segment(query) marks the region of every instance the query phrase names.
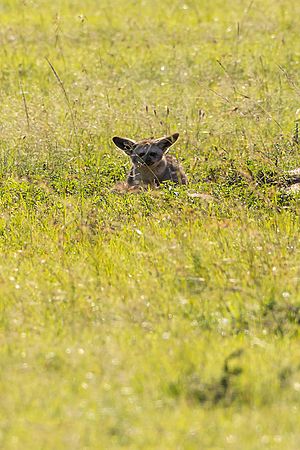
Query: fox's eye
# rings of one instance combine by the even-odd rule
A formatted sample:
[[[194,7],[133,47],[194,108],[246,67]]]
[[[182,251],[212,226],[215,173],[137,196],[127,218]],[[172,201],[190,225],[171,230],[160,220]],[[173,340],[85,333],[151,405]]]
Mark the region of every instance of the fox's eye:
[[[152,157],[156,156],[156,152],[153,151],[148,154]]]

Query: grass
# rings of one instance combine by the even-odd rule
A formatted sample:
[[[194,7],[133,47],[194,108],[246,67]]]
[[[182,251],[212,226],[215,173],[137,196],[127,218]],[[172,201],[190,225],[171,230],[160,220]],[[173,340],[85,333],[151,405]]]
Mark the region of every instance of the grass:
[[[295,0],[239,1],[122,1],[5,1],[1,3],[0,62],[0,245],[1,371],[0,446],[5,449],[202,449],[217,450],[234,448],[295,450],[299,449],[300,391],[300,359],[299,338],[300,308],[299,197],[286,194],[279,188],[287,170],[300,167],[299,144],[295,133],[299,102],[299,3]],[[191,183],[186,187],[167,184],[158,191],[122,195],[113,191],[116,182],[125,180],[130,161],[110,142],[114,134],[135,138],[157,137],[178,130],[181,140],[171,150],[183,163]]]

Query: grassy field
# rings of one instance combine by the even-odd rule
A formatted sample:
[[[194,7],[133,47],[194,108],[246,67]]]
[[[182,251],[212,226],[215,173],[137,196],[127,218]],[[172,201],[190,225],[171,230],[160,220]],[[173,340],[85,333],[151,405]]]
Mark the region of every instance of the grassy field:
[[[192,450],[261,449],[299,450],[300,435],[300,258],[299,197],[286,194],[280,188],[286,170],[300,167],[300,155],[296,127],[300,105],[300,40],[299,27],[300,5],[298,0],[200,0],[147,0],[25,1],[3,0],[0,6],[0,252],[0,339],[0,447],[5,450],[94,449]],[[189,177],[189,186],[164,185],[160,190],[123,195],[112,190],[117,182],[125,180],[130,160],[110,142],[114,134],[137,139],[179,131],[181,140],[170,151],[181,161]]]

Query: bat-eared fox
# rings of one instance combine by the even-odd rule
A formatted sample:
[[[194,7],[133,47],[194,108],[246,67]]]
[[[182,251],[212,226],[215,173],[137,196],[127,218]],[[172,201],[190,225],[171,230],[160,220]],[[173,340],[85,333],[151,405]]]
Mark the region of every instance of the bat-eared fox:
[[[112,139],[115,145],[126,153],[131,158],[132,166],[127,179],[127,183],[128,187],[143,186],[158,186],[165,181],[171,181],[180,184],[187,184],[187,178],[181,166],[174,157],[166,154],[170,147],[177,141],[180,134],[176,133],[169,136],[162,137],[157,139],[146,139],[139,141],[135,141],[130,139],[115,136]]]

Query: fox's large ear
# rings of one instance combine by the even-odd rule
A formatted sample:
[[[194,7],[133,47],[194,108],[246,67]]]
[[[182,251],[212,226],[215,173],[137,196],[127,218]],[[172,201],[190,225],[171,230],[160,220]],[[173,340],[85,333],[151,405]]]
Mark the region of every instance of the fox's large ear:
[[[168,148],[176,142],[179,136],[179,133],[175,133],[175,134],[165,137],[162,138],[157,141],[156,145],[160,148],[165,152]]]
[[[112,139],[115,145],[126,153],[126,154],[131,155],[134,144],[135,146],[135,141],[131,140],[131,139],[114,136]]]

